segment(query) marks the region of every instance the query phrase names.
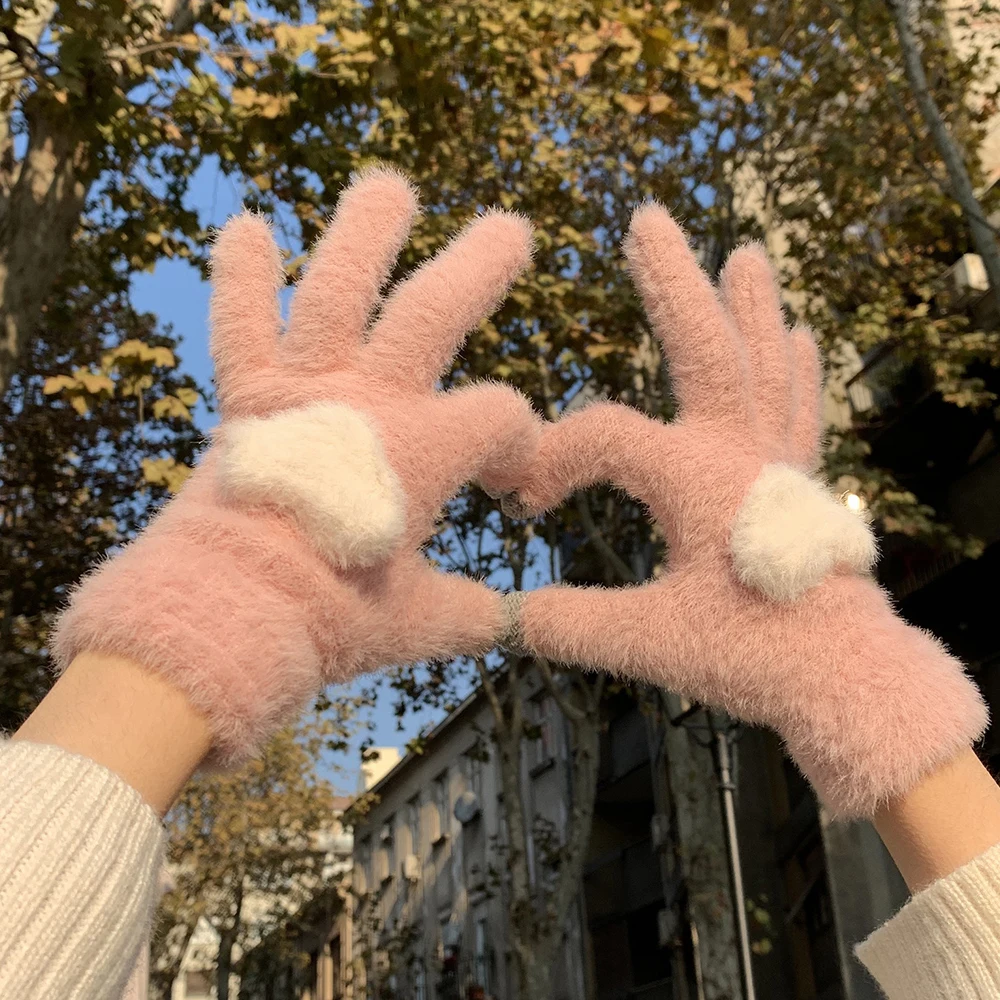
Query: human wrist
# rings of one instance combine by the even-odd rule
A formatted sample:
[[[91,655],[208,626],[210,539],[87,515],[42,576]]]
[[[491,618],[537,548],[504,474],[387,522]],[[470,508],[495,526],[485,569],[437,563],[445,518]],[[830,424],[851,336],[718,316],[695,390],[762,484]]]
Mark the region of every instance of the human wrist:
[[[907,792],[890,800],[875,814],[872,821],[910,889],[915,892],[948,875],[1000,843],[1000,788],[972,750],[965,749],[929,774]]]
[[[210,748],[212,735],[208,721],[194,709],[187,697],[161,677],[132,660],[87,652],[75,657],[40,704],[13,736],[12,741],[28,741],[56,746],[88,758],[114,772],[135,789],[151,807],[163,816]]]

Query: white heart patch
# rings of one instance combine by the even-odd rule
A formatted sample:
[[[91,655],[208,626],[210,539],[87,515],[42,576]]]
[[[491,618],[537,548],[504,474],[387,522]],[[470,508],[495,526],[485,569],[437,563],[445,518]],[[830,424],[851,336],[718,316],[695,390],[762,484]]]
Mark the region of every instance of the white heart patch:
[[[401,484],[386,458],[379,436],[365,415],[342,404],[318,403],[270,417],[236,420],[224,425],[220,440],[218,475],[224,494],[230,502],[253,505],[269,504],[293,513],[304,532],[329,561],[342,568],[370,565],[389,555],[401,537],[405,526],[405,502]]]
[[[764,466],[741,505],[733,521],[730,542],[731,553],[736,574],[743,584],[756,588],[774,600],[787,601],[794,600],[819,583],[839,564],[860,572],[868,572],[877,560],[877,543],[867,522],[838,501],[825,486],[793,467],[776,463]]]

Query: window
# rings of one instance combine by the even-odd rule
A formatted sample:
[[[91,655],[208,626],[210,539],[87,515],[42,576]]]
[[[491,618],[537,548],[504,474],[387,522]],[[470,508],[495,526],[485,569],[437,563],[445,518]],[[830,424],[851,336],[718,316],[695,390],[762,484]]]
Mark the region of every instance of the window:
[[[533,769],[553,761],[555,754],[555,734],[554,703],[550,696],[545,695],[528,702],[528,715],[531,726],[537,730],[535,737],[529,741],[526,755],[529,769]]]
[[[533,887],[536,883],[536,870],[535,841],[533,829],[528,829],[526,838],[527,856],[527,861],[529,880]]]
[[[474,925],[474,953],[473,958],[475,979],[478,985],[482,987],[485,994],[491,994],[491,952],[489,944],[488,922],[485,915],[477,918]]]
[[[329,952],[331,963],[331,995],[334,1000],[338,1000],[342,997],[343,991],[342,968],[342,958],[341,939],[339,935],[330,941],[329,946]]]
[[[484,763],[482,759],[483,749],[476,743],[464,757],[465,776],[468,788],[482,804]]]
[[[421,856],[421,816],[419,798],[415,796],[406,804],[406,822],[409,833],[409,844],[410,852],[419,857]]]
[[[372,857],[372,847],[370,837],[365,837],[358,844],[356,855],[356,863],[360,876],[360,884],[358,888],[363,892],[371,891],[373,884]]]
[[[418,962],[414,967],[413,972],[413,1000],[427,1000],[427,991],[426,972],[422,962]]]
[[[389,817],[382,826],[379,837],[382,856],[382,866],[379,877],[383,881],[396,873],[396,865],[394,831],[394,817]]]
[[[450,829],[450,792],[448,778],[448,772],[444,771],[435,778],[433,787],[434,801],[438,822],[437,839],[447,836]]]
[[[207,972],[198,970],[199,971],[188,971],[185,975],[185,993],[189,1000],[196,1000],[196,998],[208,998],[211,994],[212,981],[210,976]]]

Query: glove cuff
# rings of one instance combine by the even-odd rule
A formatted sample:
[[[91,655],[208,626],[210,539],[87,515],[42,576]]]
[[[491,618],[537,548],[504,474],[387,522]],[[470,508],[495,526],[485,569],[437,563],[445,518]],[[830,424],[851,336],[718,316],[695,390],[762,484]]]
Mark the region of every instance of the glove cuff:
[[[178,536],[176,531],[157,533],[155,524],[145,536],[83,579],[58,622],[52,642],[53,657],[60,671],[83,651],[128,657],[159,675],[186,694],[194,708],[208,719],[214,735],[209,767],[233,768],[254,757],[274,731],[294,719],[309,697],[319,692],[325,680],[324,665],[334,662],[348,674],[352,669],[337,653],[349,643],[354,612],[347,589],[331,586],[329,575],[304,565],[301,552],[283,551],[281,539],[240,536],[241,547],[230,537],[225,548]]]
[[[870,817],[889,801],[906,793],[981,737],[989,722],[989,713],[978,687],[933,635],[905,624],[886,608],[885,641],[874,642],[874,650],[860,650],[847,672],[831,665],[828,689],[823,699],[800,707],[800,721],[786,720],[778,727],[786,739],[790,753],[835,819]],[[879,650],[892,649],[891,661],[875,662]]]

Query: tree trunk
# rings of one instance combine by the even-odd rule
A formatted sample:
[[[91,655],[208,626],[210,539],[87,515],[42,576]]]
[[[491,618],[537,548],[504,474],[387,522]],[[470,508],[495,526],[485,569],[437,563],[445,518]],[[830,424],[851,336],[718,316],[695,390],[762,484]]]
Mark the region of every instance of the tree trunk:
[[[539,878],[532,887],[528,865],[528,842],[533,817],[526,815],[523,787],[523,661],[513,661],[503,702],[484,665],[480,664],[480,676],[494,715],[494,738],[499,758],[504,810],[508,828],[507,868],[510,875],[509,926],[518,987],[518,1000],[550,1000],[553,968],[564,940],[567,920],[580,892],[583,865],[590,836],[599,764],[599,714],[604,685],[603,675],[578,685],[582,692],[576,700],[556,684],[545,661],[534,664],[547,689],[560,708],[572,731],[570,770],[572,794],[567,811],[568,816],[555,885],[544,886]]]
[[[983,262],[995,303],[1000,287],[1000,244],[976,195],[963,153],[947,125],[929,86],[906,0],[890,0],[897,27],[897,32],[907,78],[924,121],[929,130],[946,168],[953,195],[960,206],[970,228],[973,245]]]
[[[230,923],[221,931],[216,966],[217,1000],[229,1000],[229,982],[233,965],[232,954],[239,932],[241,924],[244,891],[242,877],[236,889],[233,917]]]
[[[9,171],[8,162],[12,157],[11,113],[17,101],[28,74],[26,60],[37,46],[56,9],[56,0],[37,0],[33,5],[17,14],[13,27],[4,31],[5,46],[0,51],[0,175],[6,175]],[[2,192],[8,193],[5,185]]]
[[[0,393],[5,390],[26,342],[37,329],[46,299],[51,293],[66,262],[84,205],[90,179],[89,146],[76,137],[67,123],[55,121],[38,108],[25,108],[29,127],[28,147],[9,192],[0,199]]]
[[[232,953],[235,942],[235,933],[228,929],[221,934],[217,960],[217,1000],[229,1000],[229,980],[232,969]]]
[[[530,947],[524,950],[515,947],[514,952],[517,959],[518,973],[518,1000],[551,1000],[552,993],[551,982],[551,954],[542,954],[542,949]],[[550,952],[555,949],[543,949]]]
[[[94,179],[94,144],[100,142],[99,121],[93,120],[84,131],[71,112],[62,112],[49,95],[41,93],[25,96],[28,77],[38,74],[34,53],[58,6],[53,0],[36,0],[31,9],[19,16],[13,27],[0,32],[6,44],[0,52],[0,269],[0,393],[4,392],[30,337],[34,335],[42,318],[45,301],[53,290],[69,256],[89,187]],[[204,5],[193,0],[153,0],[161,18],[143,41],[152,42],[168,33],[189,31]],[[19,105],[25,121],[28,146],[22,161],[15,158],[11,121],[13,112]],[[107,53],[108,58],[124,60],[125,53]]]
[[[150,991],[152,1000],[170,1000],[173,984],[180,974],[183,960],[196,926],[195,922],[185,925],[183,937],[173,957],[167,962],[160,963],[156,954],[151,947],[150,966]],[[155,934],[151,942],[151,946],[156,944]]]
[[[669,772],[670,787],[674,798],[680,859],[687,889],[688,919],[696,932],[697,952],[695,957],[703,980],[705,1000],[740,1000],[743,994],[737,954],[736,930],[733,917],[728,856],[720,804],[716,790],[718,782],[711,750],[698,745],[684,726],[672,726],[668,721],[665,727],[665,762]],[[663,693],[670,719],[679,716],[682,709],[675,696]]]

